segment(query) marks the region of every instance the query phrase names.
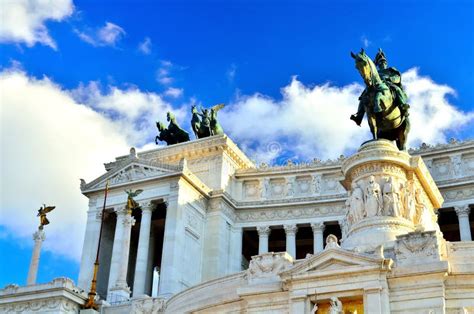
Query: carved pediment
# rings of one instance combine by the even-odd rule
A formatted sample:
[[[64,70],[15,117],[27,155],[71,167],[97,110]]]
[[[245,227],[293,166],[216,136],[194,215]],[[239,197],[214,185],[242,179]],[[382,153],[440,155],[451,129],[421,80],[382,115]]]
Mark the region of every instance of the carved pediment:
[[[362,269],[378,269],[390,269],[392,260],[367,254],[357,253],[339,248],[330,248],[316,255],[311,256],[291,269],[280,274],[282,278],[296,277],[300,275],[306,275],[310,273],[316,275],[320,275],[329,274],[333,275],[339,273],[337,272],[346,273],[352,271],[356,272]]]
[[[143,161],[139,161],[135,160],[119,166],[107,172],[106,174],[87,184],[81,184],[81,191],[104,188],[106,184],[107,180],[109,180],[109,186],[112,186],[124,183],[137,181],[150,178],[155,178],[179,172],[181,169],[171,169],[171,165],[165,168],[153,165]]]

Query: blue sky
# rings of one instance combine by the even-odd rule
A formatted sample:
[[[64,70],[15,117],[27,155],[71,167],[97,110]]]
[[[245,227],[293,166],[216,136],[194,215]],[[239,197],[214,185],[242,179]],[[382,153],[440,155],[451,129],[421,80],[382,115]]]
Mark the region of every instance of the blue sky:
[[[474,3],[469,1],[169,1],[74,1],[60,0],[55,10],[39,7],[19,19],[0,22],[0,69],[2,77],[2,175],[0,251],[4,252],[0,270],[0,287],[12,282],[25,284],[35,223],[34,212],[46,200],[75,211],[73,215],[56,213],[56,223],[73,224],[66,216],[79,217],[72,236],[65,240],[63,229],[51,225],[51,242],[57,241],[63,244],[45,244],[41,263],[40,282],[66,275],[76,279],[87,201],[79,194],[77,179],[84,176],[88,182],[102,173],[101,164],[127,151],[130,146],[150,148],[155,135],[154,120],[163,119],[166,110],[175,109],[182,125],[189,130],[189,108],[192,102],[208,106],[223,102],[229,105],[221,113],[224,130],[253,158],[280,164],[290,159],[334,158],[343,153],[350,153],[367,135],[366,124],[360,129],[346,121],[349,114],[355,112],[362,82],[349,53],[363,47],[373,57],[380,46],[385,50],[389,64],[404,72],[417,126],[412,132],[412,147],[424,141],[433,144],[455,137],[462,139],[473,138],[474,60]],[[14,200],[10,197],[16,186],[30,196],[28,201]],[[14,5],[26,10],[20,2],[1,1],[2,14],[8,14]],[[14,168],[20,165],[19,156],[29,175],[13,179]],[[83,172],[60,176],[54,171],[69,169],[73,165]],[[262,139],[255,140],[255,127],[260,121],[266,126],[259,130]],[[51,196],[58,189],[64,189],[65,200]],[[19,213],[22,223],[6,217],[12,212]],[[75,243],[71,255],[67,251],[69,242]],[[92,128],[101,132],[85,137]],[[83,148],[73,155],[67,155],[78,147]],[[20,25],[31,27],[19,33]],[[24,135],[33,130],[36,138]],[[331,147],[324,143],[329,134]],[[45,180],[41,190],[34,187]],[[340,124],[335,115],[345,117]],[[277,151],[267,149],[276,143]],[[66,205],[76,201],[80,206]],[[30,173],[38,173],[39,179]]]

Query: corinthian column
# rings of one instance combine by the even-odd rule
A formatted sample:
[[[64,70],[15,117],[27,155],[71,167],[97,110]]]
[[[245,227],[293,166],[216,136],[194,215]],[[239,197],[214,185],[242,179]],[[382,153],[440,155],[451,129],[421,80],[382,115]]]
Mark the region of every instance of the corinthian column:
[[[116,224],[113,244],[111,261],[109,274],[108,289],[108,293],[107,300],[111,301],[110,297],[111,289],[115,284],[116,282],[120,266],[121,259],[122,241],[124,230],[123,226],[125,226],[123,222],[126,215],[126,209],[117,209],[116,212],[117,219],[116,220]]]
[[[285,225],[284,228],[286,235],[286,250],[295,260],[296,258],[296,233],[298,229],[296,225]]]
[[[258,253],[260,254],[267,253],[268,251],[268,245],[269,235],[271,231],[270,227],[268,226],[260,226],[256,228],[259,236],[259,246]]]
[[[146,202],[141,204],[142,214],[140,226],[139,240],[138,245],[135,272],[133,288],[133,296],[136,297],[145,294],[145,285],[147,272],[149,249],[150,236],[151,222],[152,213],[154,209],[154,204],[150,202]]]
[[[40,254],[42,243],[45,239],[45,234],[43,230],[38,230],[33,234],[33,238],[35,242],[32,255],[28,274],[27,281],[27,285],[32,285],[36,284],[36,281],[39,264]]]
[[[119,298],[124,299],[128,299],[130,296],[130,288],[129,288],[126,280],[127,278],[128,265],[129,257],[130,246],[131,228],[135,223],[135,219],[131,215],[131,211],[125,210],[126,212],[122,222],[123,224],[123,234],[121,244],[121,257],[119,266],[117,279],[115,284],[111,290],[113,294]]]
[[[471,241],[472,239],[469,218],[470,209],[469,205],[467,205],[463,206],[455,207],[455,210],[458,217],[459,222],[460,234],[461,241]]]
[[[325,226],[323,222],[318,222],[320,223],[312,223],[311,225],[313,232],[313,254],[316,254],[323,251],[324,248],[323,243],[324,239],[323,238],[323,234]]]

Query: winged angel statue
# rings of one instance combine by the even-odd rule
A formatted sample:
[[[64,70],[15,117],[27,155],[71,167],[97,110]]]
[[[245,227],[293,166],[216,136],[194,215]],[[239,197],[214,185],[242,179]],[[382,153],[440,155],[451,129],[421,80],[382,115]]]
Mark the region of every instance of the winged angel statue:
[[[37,217],[40,217],[40,221],[39,230],[43,230],[43,227],[48,224],[50,223],[46,216],[46,214],[50,212],[55,209],[55,206],[46,206],[44,203],[43,205],[38,211]]]
[[[191,109],[192,115],[191,125],[196,138],[202,138],[222,134],[224,133],[222,128],[217,119],[217,112],[226,106],[223,104],[217,104],[209,109],[205,108],[205,109],[201,108],[201,112],[200,113],[194,104]]]
[[[131,189],[129,190],[125,190],[128,196],[127,199],[127,204],[126,206],[127,210],[132,211],[132,210],[140,207],[138,202],[134,200],[134,198],[144,191],[140,189],[133,191]]]

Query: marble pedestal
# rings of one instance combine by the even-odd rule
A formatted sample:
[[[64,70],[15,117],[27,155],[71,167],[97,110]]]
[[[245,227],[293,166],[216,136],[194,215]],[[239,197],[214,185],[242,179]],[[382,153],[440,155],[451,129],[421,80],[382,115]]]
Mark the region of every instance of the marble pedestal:
[[[342,224],[343,238],[341,244],[342,248],[364,251],[370,251],[381,245],[385,247],[393,247],[398,236],[406,234],[415,230],[433,230],[439,232],[435,210],[441,206],[443,199],[439,191],[421,157],[417,156],[410,156],[407,152],[401,151],[391,142],[386,140],[377,140],[364,143],[356,154],[345,160],[342,165],[342,171],[345,178],[341,183],[350,192],[346,205],[347,212]]]

